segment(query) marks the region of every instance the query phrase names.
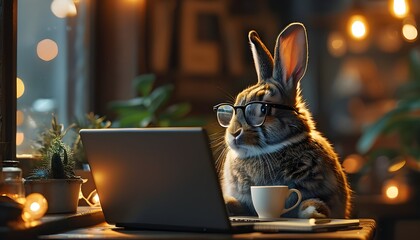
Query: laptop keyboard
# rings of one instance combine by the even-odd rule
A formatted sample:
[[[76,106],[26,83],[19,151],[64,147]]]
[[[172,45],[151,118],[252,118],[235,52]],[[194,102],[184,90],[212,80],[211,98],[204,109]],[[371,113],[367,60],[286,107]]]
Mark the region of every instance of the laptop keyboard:
[[[281,219],[280,218],[276,218],[264,219],[256,217],[248,216],[232,216],[234,217],[229,217],[231,222],[247,223],[254,222],[266,222],[277,221],[281,221]]]

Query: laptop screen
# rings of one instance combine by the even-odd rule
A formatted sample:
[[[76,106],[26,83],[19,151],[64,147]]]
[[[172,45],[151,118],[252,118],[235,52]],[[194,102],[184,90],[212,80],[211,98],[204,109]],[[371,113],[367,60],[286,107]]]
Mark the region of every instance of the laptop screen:
[[[230,231],[230,226],[219,183],[206,131],[202,128],[163,128],[121,129],[115,128],[113,129],[82,129],[80,133],[105,217],[107,222],[119,226],[154,229],[213,231]]]

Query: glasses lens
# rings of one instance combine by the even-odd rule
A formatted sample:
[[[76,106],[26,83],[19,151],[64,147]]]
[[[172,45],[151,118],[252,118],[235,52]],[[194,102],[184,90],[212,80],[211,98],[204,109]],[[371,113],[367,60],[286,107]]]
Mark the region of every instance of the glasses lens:
[[[249,124],[252,126],[258,126],[262,125],[265,119],[265,117],[267,113],[267,107],[265,104],[259,103],[252,103],[247,105],[246,104],[245,112],[245,116],[248,123]]]
[[[228,126],[234,114],[234,109],[232,106],[228,105],[222,105],[218,107],[217,112],[217,117],[218,121],[221,126],[226,127]]]

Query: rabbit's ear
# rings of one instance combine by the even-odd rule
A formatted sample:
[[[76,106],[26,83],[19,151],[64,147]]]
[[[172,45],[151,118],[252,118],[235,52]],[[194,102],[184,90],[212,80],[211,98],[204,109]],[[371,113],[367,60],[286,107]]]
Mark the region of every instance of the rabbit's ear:
[[[260,39],[259,36],[256,31],[253,30],[249,32],[248,36],[254,61],[254,62],[258,77],[258,81],[260,82],[272,77],[273,69],[273,58],[271,54],[267,49]]]
[[[279,35],[276,42],[274,57],[274,65],[273,78],[277,81],[281,82],[289,89],[293,87],[296,88],[297,84],[303,76],[306,70],[307,64],[308,54],[307,37],[306,30],[303,24],[299,23],[292,23],[285,28]]]

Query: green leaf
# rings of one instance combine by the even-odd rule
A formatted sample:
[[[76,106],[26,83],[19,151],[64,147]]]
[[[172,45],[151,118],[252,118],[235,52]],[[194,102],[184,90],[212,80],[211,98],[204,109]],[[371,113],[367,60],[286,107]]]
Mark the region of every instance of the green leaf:
[[[116,111],[120,109],[130,109],[139,107],[143,107],[147,98],[138,97],[131,99],[127,100],[115,101],[109,103],[108,106],[110,109]]]
[[[415,116],[411,116],[410,114],[402,114],[398,116],[396,116],[389,122],[387,126],[384,130],[384,134],[388,134],[392,132],[398,132],[400,133],[407,132],[411,135],[415,129],[420,125],[420,118]]]
[[[359,140],[357,144],[357,148],[360,153],[363,154],[367,153],[370,148],[371,148],[375,141],[382,133],[390,120],[394,117],[395,111],[394,109],[393,111],[389,112],[386,114],[378,121],[374,123],[365,130],[363,134]]]
[[[410,74],[414,81],[420,81],[420,55],[419,51],[411,51],[409,56],[410,62],[409,61],[410,67]]]
[[[152,113],[148,111],[133,111],[129,112],[127,111],[119,120],[120,127],[144,127],[145,122],[149,122],[153,117]]]
[[[160,116],[162,119],[169,118],[178,119],[186,116],[191,110],[191,105],[188,103],[179,103],[170,106],[167,108],[165,110]]]
[[[137,127],[147,127],[151,125],[153,121],[153,115],[149,115],[149,116],[144,118],[139,122],[139,126]]]
[[[144,74],[136,77],[133,81],[133,85],[136,91],[136,94],[138,94],[138,96],[146,96],[150,94],[152,90],[155,79],[156,78],[154,74]]]
[[[415,100],[420,98],[420,81],[410,81],[399,87],[396,94],[399,99],[410,100]]]
[[[170,98],[172,94],[174,88],[173,86],[168,84],[169,85],[164,85],[157,88],[150,94],[150,99],[149,97],[150,102],[149,109],[151,112],[155,112],[156,111],[164,105]]]
[[[357,144],[357,148],[359,152],[363,154],[367,153],[374,143],[378,137],[382,134],[388,132],[388,129],[394,127],[395,124],[399,124],[399,122],[404,115],[410,112],[418,110],[420,107],[420,99],[414,101],[401,101],[398,106],[394,109],[385,114],[376,122],[366,129],[359,140]]]

